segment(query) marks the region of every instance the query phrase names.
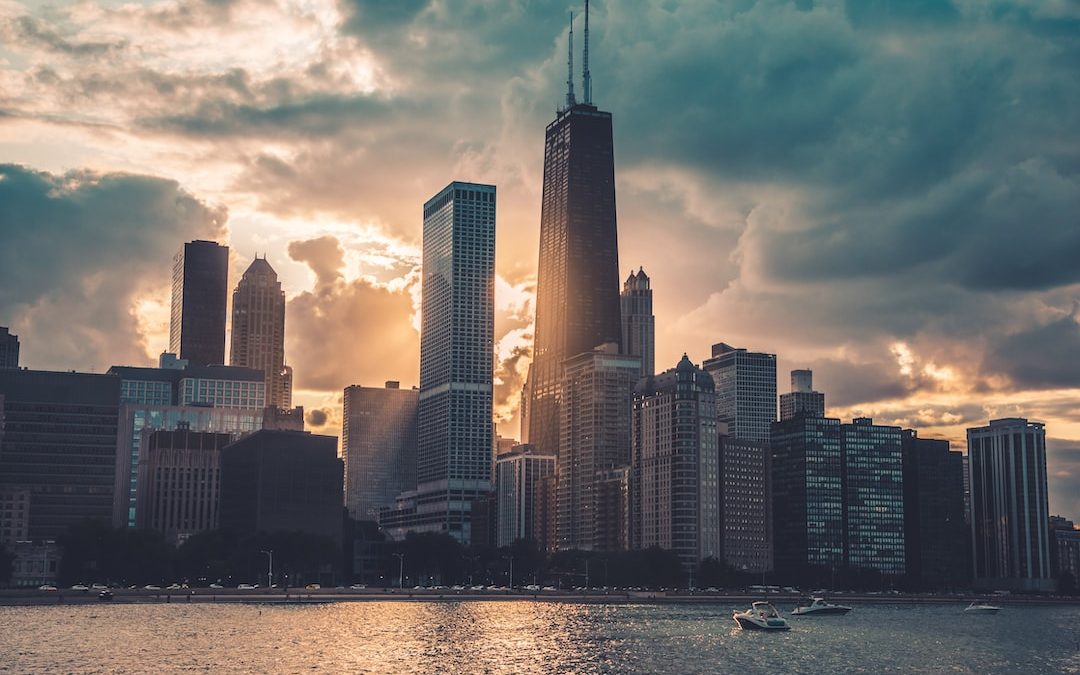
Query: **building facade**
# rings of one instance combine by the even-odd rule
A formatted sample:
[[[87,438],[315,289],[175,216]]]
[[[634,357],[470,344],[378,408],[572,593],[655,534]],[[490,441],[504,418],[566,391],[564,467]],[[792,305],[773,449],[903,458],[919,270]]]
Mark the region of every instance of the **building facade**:
[[[611,537],[608,533],[614,525],[602,521],[605,512],[600,505],[603,500],[600,486],[602,474],[629,466],[631,456],[630,419],[633,388],[640,378],[640,357],[618,354],[618,344],[610,343],[592,351],[569,358],[565,363],[560,410],[560,454],[556,469],[558,477],[557,546],[559,550],[607,550],[604,542],[626,541],[626,536]],[[616,509],[613,513],[621,515],[624,509]]]
[[[345,473],[345,501],[350,517],[356,520],[377,521],[380,509],[393,506],[398,493],[416,489],[417,447],[417,410],[419,391],[415,389],[401,389],[397,381],[388,381],[383,388],[354,385],[344,389],[343,412],[342,455]]]
[[[285,310],[285,295],[276,273],[265,258],[255,258],[243,275],[233,293],[230,365],[256,369],[264,372],[266,406],[287,407],[284,386],[285,359],[284,354]]]
[[[918,438],[916,430],[903,430],[902,441],[906,562],[909,581],[913,588],[944,589],[966,586],[970,579],[970,565],[968,527],[964,518],[963,492],[964,488],[962,454],[950,451],[948,440]]]
[[[214,242],[197,240],[185,244],[173,259],[172,296],[170,331],[170,351],[193,365],[221,365],[225,363],[225,340],[229,249]]]
[[[855,418],[851,424],[841,424],[841,442],[843,458],[844,514],[844,549],[846,567],[858,570],[872,570],[896,579],[906,573],[904,527],[904,503],[901,431],[899,427],[874,424],[872,418]]]
[[[87,518],[109,522],[112,514],[120,386],[119,378],[111,375],[3,369],[0,373],[0,421],[0,480],[8,489],[29,491],[28,539],[57,539],[71,525]]]
[[[234,434],[191,431],[182,427],[172,431],[154,431],[143,436],[138,469],[136,527],[160,532],[175,546],[193,534],[219,528],[220,463],[220,451],[235,439]]]
[[[622,329],[622,347],[625,354],[640,357],[642,377],[655,375],[655,318],[653,312],[653,298],[650,279],[641,267],[638,272],[632,272],[624,283],[620,297]]]
[[[299,532],[326,537],[341,543],[343,520],[343,508],[341,486],[343,479],[343,463],[337,456],[337,439],[331,436],[314,435],[306,432],[263,430],[247,436],[225,447],[221,453],[220,526],[240,537],[261,532]]]
[[[786,577],[831,580],[833,573],[844,566],[844,507],[843,462],[840,419],[797,415],[773,424],[771,439],[774,559],[775,569]]]
[[[497,528],[496,545],[500,547],[509,546],[519,539],[537,541],[534,529],[537,514],[535,510],[541,482],[546,478],[555,474],[555,456],[537,454],[531,445],[518,445],[510,452],[501,454],[496,458],[495,485],[497,509]]]
[[[777,420],[776,354],[752,352],[723,343],[712,346],[712,357],[703,363],[703,368],[712,376],[716,386],[716,397],[718,409],[718,422],[727,425],[729,435],[746,440],[769,442],[772,423]]]
[[[719,448],[720,529],[720,548],[723,559],[737,570],[756,574],[773,570],[772,531],[771,455],[768,443],[740,439],[720,433]]]
[[[30,523],[29,519],[31,494],[29,487],[0,484],[0,545],[7,546],[10,550],[17,541],[28,540]]]
[[[568,91],[567,105],[546,128],[541,213],[534,352],[529,384],[529,427],[527,438],[541,453],[559,455],[561,385],[563,381],[562,367],[567,359],[607,343],[622,343],[612,123],[612,114],[598,109],[589,96],[579,104]]]
[[[791,392],[780,395],[780,419],[784,420],[793,417],[797,414],[804,413],[811,416],[824,417],[825,413],[825,400],[824,393],[813,390],[812,371],[807,369],[791,370]]]
[[[472,540],[471,521],[473,501],[487,501],[492,489],[493,420],[492,401],[496,187],[454,181],[424,204],[420,387],[418,410],[417,490],[414,495],[401,495],[394,507],[380,514],[380,525],[395,539],[409,532],[442,532],[468,545]]]
[[[10,333],[8,327],[0,326],[0,369],[9,368],[19,368],[19,363],[20,344],[17,336]]]
[[[107,372],[120,378],[120,411],[117,436],[112,519],[114,527],[136,527],[138,467],[143,430],[175,430],[182,424],[192,431],[238,434],[250,433],[263,427],[264,413],[265,381],[261,370],[227,366],[192,366],[170,354],[162,354],[158,368],[114,366]]]
[[[711,376],[694,366],[685,355],[676,367],[654,377],[641,379],[634,391],[632,421],[632,462],[630,471],[631,547],[641,549],[657,546],[675,551],[687,572],[692,572],[701,559],[720,556],[719,472],[719,457],[714,384]]]
[[[971,529],[974,584],[980,588],[1004,590],[1053,591],[1049,554],[1049,519],[1047,490],[1045,428],[1043,424],[1020,418],[990,420],[988,426],[967,429],[971,493]]]

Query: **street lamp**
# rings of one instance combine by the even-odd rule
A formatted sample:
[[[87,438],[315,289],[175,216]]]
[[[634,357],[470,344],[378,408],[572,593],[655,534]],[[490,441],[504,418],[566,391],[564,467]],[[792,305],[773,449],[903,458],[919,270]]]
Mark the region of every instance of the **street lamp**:
[[[268,555],[268,574],[267,572],[268,580],[267,587],[271,588],[273,584],[272,582],[273,574],[273,550],[262,550],[261,553]]]
[[[403,589],[403,567],[404,553],[393,553],[392,555],[399,559],[399,589]]]

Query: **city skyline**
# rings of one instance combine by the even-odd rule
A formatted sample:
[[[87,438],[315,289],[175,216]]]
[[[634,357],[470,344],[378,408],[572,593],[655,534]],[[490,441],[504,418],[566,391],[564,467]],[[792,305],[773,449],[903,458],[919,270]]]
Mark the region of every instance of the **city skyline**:
[[[777,372],[812,367],[833,417],[869,416],[964,444],[964,429],[999,417],[1022,416],[1047,422],[1051,512],[1080,512],[1080,401],[1075,259],[1080,240],[1066,214],[1077,212],[1077,179],[1062,167],[1069,151],[1052,149],[1039,104],[1056,87],[1075,111],[1078,89],[1049,55],[1061,40],[1036,31],[1035,22],[1067,24],[1052,11],[1011,20],[974,16],[963,11],[855,10],[805,3],[764,3],[742,13],[693,5],[666,11],[650,3],[594,3],[595,97],[614,113],[622,276],[643,265],[656,283],[657,371],[670,369],[684,350],[699,363],[718,340],[778,355]],[[531,345],[543,125],[560,102],[566,51],[565,4],[456,16],[424,3],[389,14],[362,3],[304,10],[290,4],[245,13],[241,3],[186,3],[190,14],[101,1],[78,12],[62,2],[52,14],[16,7],[3,27],[6,93],[0,100],[0,154],[12,164],[0,169],[0,219],[14,249],[31,246],[34,228],[82,226],[55,239],[73,244],[14,260],[0,253],[0,322],[20,336],[23,366],[103,371],[112,365],[151,365],[168,343],[170,257],[187,240],[209,238],[230,246],[230,290],[253,255],[263,253],[280,273],[288,300],[286,351],[296,369],[296,401],[308,408],[312,430],[340,435],[343,386],[395,380],[418,385],[419,203],[453,178],[495,183],[500,191],[496,294],[496,407],[504,434],[517,436],[515,409]],[[273,60],[244,38],[276,13],[285,15],[267,42],[277,47],[309,39],[317,46]],[[475,31],[491,43],[486,53],[455,52],[443,63],[430,58],[439,32],[460,36]],[[720,90],[725,99],[774,108],[763,120],[725,104],[714,118],[694,119],[692,110]],[[190,47],[182,28],[200,21],[219,34],[220,55]],[[944,66],[944,84],[927,77],[934,65],[902,44],[918,33]],[[664,41],[673,34],[707,41],[715,56],[699,60]],[[984,56],[1015,60],[1047,80],[980,66]],[[896,115],[882,113],[886,87],[912,85]],[[733,66],[706,83],[685,77],[710,59]],[[428,105],[450,85],[478,95],[445,107]],[[124,99],[104,106],[87,84],[96,76]],[[403,158],[371,165],[364,152],[327,149],[346,139],[371,154]],[[963,29],[973,36],[965,49],[948,51],[949,36]],[[793,36],[813,45],[800,55],[782,43]],[[712,21],[721,37],[697,34],[692,24]],[[290,99],[272,88],[276,77],[297,87]],[[858,153],[860,133],[876,144],[872,158]],[[649,64],[634,49],[665,46]],[[840,101],[847,135],[831,128]],[[1024,103],[1008,114],[995,104],[1010,97]],[[113,211],[120,198],[130,200],[131,216]],[[888,66],[893,70],[877,85],[868,76]],[[754,89],[754,78],[769,78],[771,89]],[[1000,263],[991,274],[980,265],[987,257]],[[820,143],[823,160],[804,157]],[[901,44],[879,39],[887,27]]]

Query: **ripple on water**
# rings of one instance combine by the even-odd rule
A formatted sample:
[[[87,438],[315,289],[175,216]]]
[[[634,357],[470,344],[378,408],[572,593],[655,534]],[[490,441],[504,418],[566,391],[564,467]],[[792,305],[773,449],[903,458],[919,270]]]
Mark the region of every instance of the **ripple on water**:
[[[0,672],[155,673],[191,672],[270,673],[352,672],[357,673],[614,673],[799,672],[1080,673],[1080,607],[1010,607],[995,616],[964,616],[961,606],[862,605],[845,617],[792,618],[793,630],[780,634],[746,633],[735,628],[729,604],[691,606],[635,605],[580,605],[510,601],[506,602],[363,602],[309,606],[189,605],[125,605],[70,607],[0,607]]]

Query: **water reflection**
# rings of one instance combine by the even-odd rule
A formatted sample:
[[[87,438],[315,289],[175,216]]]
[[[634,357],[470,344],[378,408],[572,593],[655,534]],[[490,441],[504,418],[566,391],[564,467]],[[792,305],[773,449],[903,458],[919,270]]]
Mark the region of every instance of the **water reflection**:
[[[368,602],[302,606],[240,605],[134,605],[0,608],[0,671],[39,672],[43,671],[153,673],[191,671],[258,673],[340,672],[391,673],[823,672],[1080,672],[1080,608],[1012,608],[992,617],[965,617],[958,606],[864,606],[847,616],[793,620],[793,630],[778,635],[739,631],[730,617],[733,606],[583,605],[505,601],[501,602]]]

